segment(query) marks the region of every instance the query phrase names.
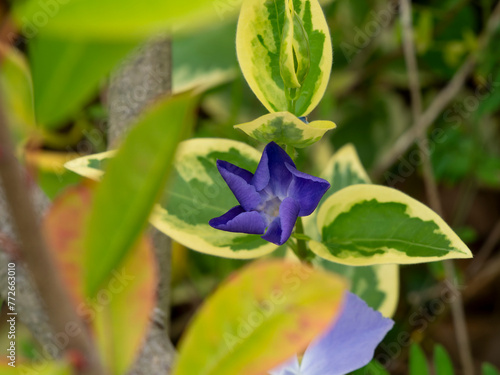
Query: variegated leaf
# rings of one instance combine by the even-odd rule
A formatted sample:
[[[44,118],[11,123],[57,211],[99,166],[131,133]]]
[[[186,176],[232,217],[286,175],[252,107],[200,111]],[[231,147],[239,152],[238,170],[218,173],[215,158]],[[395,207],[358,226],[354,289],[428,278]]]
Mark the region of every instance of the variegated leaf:
[[[410,264],[456,258],[472,258],[470,250],[444,221],[435,213],[425,205],[397,190],[383,186],[363,184],[346,187],[330,196],[319,209],[317,222],[322,242],[310,241],[311,250],[319,256],[328,260],[349,265],[394,264]]]
[[[279,112],[288,111],[299,117],[309,114],[322,98],[329,79],[332,62],[332,47],[328,27],[320,5],[317,0],[244,0],[240,14],[237,33],[237,54],[241,69],[249,85],[259,99],[270,112]]]
[[[74,172],[80,175],[97,181],[101,179],[104,174],[105,166],[108,160],[115,156],[117,150],[113,150],[105,152],[91,155],[71,160],[65,164],[65,168]]]
[[[216,159],[226,160],[250,171],[254,172],[260,159],[261,153],[244,143],[223,139],[209,139],[193,139],[180,143],[176,156],[173,175],[163,201],[154,208],[150,221],[157,228],[181,244],[196,251],[223,257],[245,259],[266,255],[274,250],[276,246],[263,240],[258,235],[225,232],[214,229],[207,224],[209,220],[222,214],[238,204],[236,200],[217,170]],[[100,179],[108,159],[114,156],[114,150],[104,153],[92,155],[67,162],[66,167],[76,173],[96,180]]]
[[[217,159],[225,160],[254,173],[260,159],[261,153],[244,143],[223,139],[207,139],[192,139],[181,143],[178,150],[174,164],[174,175],[160,207],[156,207],[150,220],[153,225],[183,245],[197,251],[218,256],[241,259],[258,257],[269,253],[276,249],[275,245],[267,242],[256,235],[226,232],[214,229],[207,224],[209,220],[223,214],[238,203],[217,170],[216,163]]]
[[[371,183],[371,182],[359,158],[355,147],[351,144],[347,144],[338,150],[330,159],[321,174],[320,177],[328,181],[331,185],[330,189],[326,192],[319,204],[317,209],[309,216],[304,218],[304,222],[308,236],[318,241],[322,240],[316,224],[317,214],[320,208],[327,199],[331,195],[345,187],[356,184]]]
[[[386,317],[392,317],[396,310],[399,298],[399,266],[396,264],[383,264],[366,266],[354,267],[332,262],[326,260],[318,257],[314,260],[314,264],[319,267],[325,269],[342,276],[350,281],[350,291],[356,294],[360,297],[372,308],[379,311]]]
[[[314,260],[315,265],[341,275],[350,281],[350,290],[367,302],[369,306],[379,311],[386,317],[392,317],[396,309],[399,298],[399,266],[395,264],[371,265],[359,267],[348,266],[326,260],[319,257]],[[341,148],[331,157],[320,176],[330,182],[331,186],[320,203],[319,208],[325,202],[328,197],[345,187],[356,184],[370,183],[370,180],[358,157],[355,147],[350,143]],[[316,226],[317,210],[311,216],[306,218],[305,223],[307,230],[307,234],[317,241],[321,241],[321,237]]]
[[[306,123],[289,112],[278,112],[265,115],[253,121],[235,126],[235,128],[240,129],[248,135],[261,142],[266,143],[273,141],[279,144],[283,144],[298,148],[302,148],[310,145],[320,140],[327,131],[336,128],[335,122],[327,121],[314,121],[310,123]]]

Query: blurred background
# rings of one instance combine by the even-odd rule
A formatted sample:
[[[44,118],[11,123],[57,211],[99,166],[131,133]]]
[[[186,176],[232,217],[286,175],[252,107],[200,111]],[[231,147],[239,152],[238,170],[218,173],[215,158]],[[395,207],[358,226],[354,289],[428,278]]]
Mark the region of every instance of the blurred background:
[[[474,64],[427,129],[431,161],[443,208],[443,216],[473,251],[474,259],[457,262],[457,277],[463,296],[473,355],[477,364],[488,361],[500,368],[500,28],[486,29],[498,2],[491,0],[446,0],[442,1],[414,1],[412,16],[424,113],[441,99],[440,92],[468,66],[468,59],[473,56]],[[320,172],[333,151],[348,143],[354,144],[365,168],[370,171],[374,182],[395,187],[427,204],[418,142],[385,165],[381,162],[413,125],[408,77],[403,50],[402,30],[398,2],[383,0],[338,0],[322,2],[329,25],[334,48],[334,60],[330,83],[322,101],[308,120],[323,119],[334,121],[338,127],[315,146],[299,153],[298,164],[316,174]],[[200,104],[194,137],[219,137],[235,139],[257,146],[254,140],[233,129],[233,125],[252,120],[267,112],[249,89],[238,67],[235,49],[236,18],[231,13],[235,1],[214,0],[213,5],[218,13],[218,20],[199,32],[173,37],[173,89],[178,91],[202,85],[206,88]],[[65,121],[57,126],[30,128],[22,111],[10,113],[18,151],[25,161],[33,178],[51,199],[67,187],[80,182],[82,178],[63,168],[63,163],[78,156],[105,151],[108,147],[106,94],[108,81],[103,79],[99,91]],[[458,369],[459,357],[450,310],[450,292],[443,283],[444,271],[441,262],[421,265],[402,266],[400,302],[394,319],[397,323],[381,347],[379,359],[394,357],[389,363],[391,374],[407,374],[408,345],[394,345],[405,333],[430,353],[435,343],[440,343],[447,349]],[[171,335],[175,344],[202,300],[230,273],[246,262],[212,257],[194,252],[174,243]],[[25,89],[23,74],[15,75],[16,71],[32,72],[34,82],[44,74],[34,59],[33,48],[27,48],[26,38],[21,35],[9,41],[18,49],[2,66],[0,79],[3,89],[17,87],[19,92]],[[35,345],[29,333],[18,328],[21,336],[19,350],[29,359]],[[12,109],[19,105],[18,98],[2,95]],[[1,0],[0,14],[7,14],[12,4]],[[3,22],[3,36],[8,35],[8,26]],[[2,316],[0,329],[7,330]],[[144,84],[155,85],[154,77]],[[142,95],[140,86],[133,95]],[[6,340],[6,334],[0,333],[0,340]],[[484,32],[490,33],[485,43]]]

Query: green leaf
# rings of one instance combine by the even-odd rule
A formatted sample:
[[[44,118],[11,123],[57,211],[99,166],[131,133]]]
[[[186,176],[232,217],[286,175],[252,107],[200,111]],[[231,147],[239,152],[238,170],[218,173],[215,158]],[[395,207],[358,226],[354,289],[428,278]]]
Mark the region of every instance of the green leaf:
[[[4,375],[23,374],[51,375],[70,375],[74,374],[74,370],[72,365],[66,360],[62,360],[58,361],[54,361],[34,362],[17,361],[21,363],[16,363],[17,370],[15,370],[10,366],[6,363],[0,364],[0,374]]]
[[[315,265],[341,275],[350,280],[350,290],[366,301],[369,306],[379,311],[386,317],[392,317],[395,312],[399,298],[399,266],[395,264],[377,265],[371,265],[359,267],[352,267],[333,262],[317,257],[314,262]],[[321,241],[321,237],[316,224],[318,210],[331,195],[345,187],[355,184],[370,183],[370,180],[358,157],[356,150],[352,144],[347,144],[337,151],[330,159],[320,176],[330,182],[331,187],[320,202],[318,209],[311,215],[304,220],[306,231],[314,240]]]
[[[376,360],[372,360],[369,364],[349,374],[354,375],[390,375],[384,367]]]
[[[267,143],[273,141],[279,144],[300,148],[307,147],[321,139],[326,132],[336,127],[335,123],[328,121],[314,121],[307,124],[289,112],[279,112],[265,115],[253,121],[235,126],[234,127],[241,130],[253,138],[263,143]]]
[[[412,344],[410,348],[409,369],[409,375],[429,375],[429,371],[426,358],[424,353],[420,347],[420,346],[416,344]]]
[[[448,354],[442,345],[435,345],[434,350],[434,363],[436,375],[454,375],[453,365]]]
[[[305,265],[280,260],[253,263],[228,279],[205,303],[195,317],[180,343],[179,354],[173,375],[190,375],[194,374],[215,375],[252,375],[263,374],[303,350],[310,341],[325,330],[339,312],[344,293],[344,282],[339,278],[327,273],[313,270]]]
[[[317,241],[321,241],[321,235],[316,224],[317,220],[317,215],[320,208],[331,195],[345,187],[356,184],[370,183],[370,180],[359,158],[355,148],[353,144],[347,144],[338,150],[330,159],[321,174],[320,177],[326,180],[330,183],[331,187],[325,194],[318,205],[318,208],[309,216],[304,218],[304,223],[307,234]]]
[[[33,106],[33,92],[31,74],[27,63],[23,55],[16,49],[1,45],[0,48],[3,57],[0,66],[0,87],[2,91],[2,99],[4,108],[9,108],[5,113],[8,123],[14,134],[18,142],[26,140],[29,132],[35,130],[35,120]]]
[[[261,156],[260,152],[243,143],[224,139],[208,138],[204,139],[192,139],[184,142],[180,145],[175,161],[173,178],[160,207],[156,208],[151,218],[151,223],[157,228],[178,242],[194,250],[205,253],[222,257],[243,259],[254,258],[268,254],[276,249],[276,246],[262,239],[257,235],[227,232],[214,229],[208,225],[209,220],[223,214],[233,207],[238,205],[236,198],[227,186],[216,167],[217,159],[228,161],[253,173],[256,169]]]
[[[392,317],[396,310],[399,298],[399,266],[395,264],[389,264],[366,266],[356,267],[348,266],[328,261],[318,257],[313,262],[314,265],[339,275],[350,281],[350,291],[354,293],[364,300],[370,307],[381,312],[386,317]]]
[[[174,31],[198,28],[212,21],[219,21],[223,18],[231,17],[238,9],[237,1],[232,1],[230,6],[221,7],[220,1],[206,0],[176,1],[149,0],[146,4],[135,0],[93,0],[41,2],[37,0],[30,0],[23,3],[19,2],[14,11],[15,19],[23,29],[28,29],[32,33],[42,33],[46,35],[58,36],[63,35],[68,39],[105,40],[139,40],[175,29]],[[39,20],[44,18],[48,21],[41,27],[37,27]]]
[[[76,173],[84,177],[97,181],[101,180],[104,175],[104,170],[111,160],[116,155],[117,151],[115,150],[111,150],[106,152],[91,155],[71,160],[64,165],[67,169]]]
[[[321,99],[328,83],[332,64],[332,47],[328,27],[320,5],[317,0],[245,0],[242,6],[238,23],[237,38],[237,54],[241,69],[252,90],[265,107],[271,112],[289,111],[298,117],[307,115],[314,109]]]
[[[117,267],[138,238],[156,201],[160,196],[170,172],[174,155],[178,142],[190,132],[194,122],[193,109],[195,101],[190,92],[178,96],[165,98],[156,103],[137,123],[123,143],[115,158],[109,161],[105,177],[97,190],[90,219],[86,242],[86,271],[85,288],[88,296],[93,296],[115,267]]]
[[[32,64],[36,118],[39,125],[51,129],[58,128],[78,112],[83,105],[95,95],[102,79],[135,47],[137,43],[127,42],[109,42],[101,41],[85,42],[65,39],[66,34],[62,32],[61,36],[51,36],[41,35],[30,41],[30,59]]]
[[[362,184],[349,186],[330,196],[319,209],[317,223],[322,238],[321,242],[310,241],[311,250],[321,257],[331,261],[349,265],[392,264],[409,264],[456,258],[472,258],[470,250],[444,221],[434,212],[418,201],[394,189],[382,186]]]
[[[330,160],[320,176],[331,183],[331,187],[327,192],[323,201],[336,192],[348,186],[358,184],[371,183],[367,173],[362,164],[355,148],[353,144],[347,144],[338,150]]]
[[[500,373],[494,366],[488,363],[483,363],[482,366],[482,375],[499,375]]]

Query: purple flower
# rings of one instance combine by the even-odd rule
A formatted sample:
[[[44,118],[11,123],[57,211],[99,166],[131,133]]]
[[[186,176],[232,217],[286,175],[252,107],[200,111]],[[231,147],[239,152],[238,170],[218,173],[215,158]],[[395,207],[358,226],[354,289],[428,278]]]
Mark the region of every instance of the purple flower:
[[[395,323],[391,319],[385,318],[378,312],[373,310],[361,299],[353,293],[347,292],[345,300],[343,310],[339,318],[323,336],[312,342],[306,350],[299,365],[297,356],[270,372],[271,375],[343,375],[360,368],[369,363],[373,357],[375,349]]]
[[[289,239],[298,216],[308,216],[314,211],[325,192],[329,189],[330,185],[327,181],[298,171],[294,163],[284,150],[272,141],[265,148],[255,174],[222,160],[217,160],[217,166],[220,173],[240,204],[221,216],[210,220],[209,224],[214,228],[226,231],[262,235],[263,239],[281,246]]]

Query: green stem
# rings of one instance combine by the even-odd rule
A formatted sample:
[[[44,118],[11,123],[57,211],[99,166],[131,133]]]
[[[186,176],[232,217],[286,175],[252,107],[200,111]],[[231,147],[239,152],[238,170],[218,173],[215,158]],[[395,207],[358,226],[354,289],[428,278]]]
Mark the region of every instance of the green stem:
[[[296,250],[292,248],[299,259],[309,264],[311,259],[309,250],[307,249],[306,240],[297,238],[297,245]],[[295,233],[300,234],[304,234],[303,222],[301,217],[298,217],[296,224],[296,226]]]

